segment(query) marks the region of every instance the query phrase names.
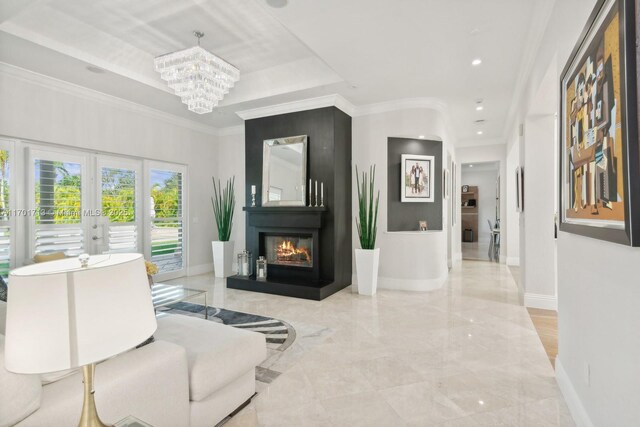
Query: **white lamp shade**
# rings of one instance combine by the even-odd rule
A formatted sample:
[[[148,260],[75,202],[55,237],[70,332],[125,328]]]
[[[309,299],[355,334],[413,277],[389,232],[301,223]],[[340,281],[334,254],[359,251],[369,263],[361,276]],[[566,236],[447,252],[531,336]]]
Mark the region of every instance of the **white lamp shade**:
[[[6,325],[5,360],[7,370],[18,373],[43,373],[73,368],[100,361],[132,348],[153,334],[157,326],[143,256],[139,254],[112,254],[91,256],[88,267],[81,267],[78,257],[32,265],[14,270],[10,273]]]

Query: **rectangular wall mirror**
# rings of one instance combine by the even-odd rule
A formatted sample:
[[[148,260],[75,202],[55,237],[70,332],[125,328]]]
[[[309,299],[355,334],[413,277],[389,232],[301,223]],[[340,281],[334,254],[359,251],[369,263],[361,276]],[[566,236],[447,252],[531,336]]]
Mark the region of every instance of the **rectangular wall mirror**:
[[[307,135],[265,140],[263,146],[263,170],[262,193],[262,206],[305,206],[306,186],[307,144]]]

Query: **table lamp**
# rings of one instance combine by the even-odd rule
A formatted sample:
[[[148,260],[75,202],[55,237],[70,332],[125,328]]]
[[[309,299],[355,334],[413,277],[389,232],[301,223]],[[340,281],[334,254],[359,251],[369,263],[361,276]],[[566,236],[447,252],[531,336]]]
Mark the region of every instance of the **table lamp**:
[[[139,254],[111,254],[94,256],[82,255],[78,257],[32,265],[12,270],[9,277],[10,289],[8,296],[6,319],[5,355],[6,369],[14,373],[37,374],[83,367],[84,401],[79,426],[105,426],[98,416],[94,399],[93,381],[96,363],[133,348],[152,335],[157,327],[143,256]]]

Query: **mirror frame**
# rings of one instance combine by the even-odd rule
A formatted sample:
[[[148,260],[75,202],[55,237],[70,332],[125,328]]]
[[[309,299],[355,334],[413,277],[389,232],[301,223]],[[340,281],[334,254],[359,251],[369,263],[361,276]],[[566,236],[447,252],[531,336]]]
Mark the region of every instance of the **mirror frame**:
[[[308,139],[307,135],[300,135],[289,137],[279,138],[264,140],[263,145],[263,165],[262,188],[262,207],[277,206],[306,206],[306,193],[307,163],[307,151]],[[301,200],[291,200],[269,201],[269,175],[270,169],[271,147],[276,146],[294,144],[303,143],[302,162],[302,173],[300,178],[300,184],[302,188]]]

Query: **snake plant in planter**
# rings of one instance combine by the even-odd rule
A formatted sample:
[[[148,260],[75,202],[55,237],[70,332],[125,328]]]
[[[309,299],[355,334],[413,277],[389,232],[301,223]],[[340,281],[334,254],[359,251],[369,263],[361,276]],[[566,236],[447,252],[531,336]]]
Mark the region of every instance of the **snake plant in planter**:
[[[235,206],[235,196],[234,191],[235,177],[226,181],[226,187],[222,187],[220,181],[216,182],[215,178],[212,178],[214,190],[214,194],[211,199],[218,233],[219,241],[212,241],[212,247],[214,267],[214,272],[216,277],[227,277],[232,275],[232,265],[234,253],[234,241],[229,241],[233,223],[233,218]]]
[[[377,219],[379,203],[379,190],[374,201],[375,185],[375,166],[371,166],[368,176],[366,172],[362,172],[362,183],[360,179],[358,170],[356,166],[356,175],[358,191],[359,213],[356,222],[360,243],[362,249],[355,249],[355,255],[357,279],[358,283],[358,293],[365,295],[375,295],[377,288],[377,284],[379,260],[379,248],[375,248],[376,237],[377,233]]]

